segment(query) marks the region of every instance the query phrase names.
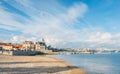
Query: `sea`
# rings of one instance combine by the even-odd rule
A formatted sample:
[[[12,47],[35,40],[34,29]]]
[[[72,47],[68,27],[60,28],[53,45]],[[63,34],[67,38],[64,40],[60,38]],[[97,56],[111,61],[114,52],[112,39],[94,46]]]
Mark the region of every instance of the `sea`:
[[[108,53],[94,54],[81,54],[67,55],[50,55],[50,56],[58,59],[63,60],[69,63],[70,64],[71,64],[80,68],[87,72],[89,73],[87,74],[120,74],[120,52],[118,53]]]

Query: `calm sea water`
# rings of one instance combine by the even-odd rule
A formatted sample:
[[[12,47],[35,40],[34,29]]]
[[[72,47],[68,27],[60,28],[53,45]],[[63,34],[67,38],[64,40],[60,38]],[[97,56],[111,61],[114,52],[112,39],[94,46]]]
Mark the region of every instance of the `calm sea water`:
[[[63,60],[75,66],[79,67],[84,70],[90,74],[120,74],[120,53],[114,53],[110,54],[86,54],[72,55],[55,55],[53,56],[52,54],[52,57],[56,57],[55,58]]]

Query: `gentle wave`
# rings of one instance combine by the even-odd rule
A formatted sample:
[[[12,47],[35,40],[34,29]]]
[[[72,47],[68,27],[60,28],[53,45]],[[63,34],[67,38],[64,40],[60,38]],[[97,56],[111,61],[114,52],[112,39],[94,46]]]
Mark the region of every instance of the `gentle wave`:
[[[120,53],[114,53],[110,54],[94,54],[90,55],[86,54],[72,55],[52,55],[52,57],[56,57],[55,58],[63,60],[71,64],[81,68],[86,71],[90,74],[120,74]]]

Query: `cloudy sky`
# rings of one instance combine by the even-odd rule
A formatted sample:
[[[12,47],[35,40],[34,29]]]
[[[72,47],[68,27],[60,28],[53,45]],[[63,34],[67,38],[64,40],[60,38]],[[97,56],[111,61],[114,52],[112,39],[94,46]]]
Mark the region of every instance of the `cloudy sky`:
[[[24,41],[24,40],[39,41],[43,38],[44,38],[46,43],[55,47],[62,47],[60,48],[67,47],[77,47],[75,48],[82,47],[120,47],[120,0],[0,0],[0,42],[7,42],[20,43]]]

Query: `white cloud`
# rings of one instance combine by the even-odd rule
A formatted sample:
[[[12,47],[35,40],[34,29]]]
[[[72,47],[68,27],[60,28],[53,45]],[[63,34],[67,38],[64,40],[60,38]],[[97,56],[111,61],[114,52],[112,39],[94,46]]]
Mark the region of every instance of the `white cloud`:
[[[66,10],[66,11],[59,14],[55,14],[55,17],[54,15],[49,13],[50,12],[46,12],[43,14],[47,16],[43,17],[40,16],[42,15],[35,16],[34,19],[36,22],[31,25],[27,25],[25,28],[24,30],[23,28],[23,33],[29,33],[35,35],[37,37],[41,37],[45,38],[47,43],[50,43],[54,45],[57,43],[58,44],[62,44],[60,43],[65,41],[69,42],[69,40],[71,40],[77,38],[78,40],[79,35],[75,30],[71,29],[72,25],[73,27],[76,22],[77,18],[82,18],[82,17],[85,13],[87,10],[87,5],[86,5],[83,3],[79,3],[77,4],[76,4]],[[78,30],[77,32],[79,32]],[[73,36],[70,36],[71,35]]]
[[[16,30],[22,27],[23,25],[23,24],[19,22],[14,18],[22,18],[20,19],[25,20],[25,18],[19,15],[8,12],[4,9],[5,8],[0,7],[0,28],[11,30]],[[26,19],[26,21],[27,21],[27,20]]]
[[[22,36],[13,35],[10,41],[14,43],[21,43],[25,41],[31,41],[35,42],[36,40],[36,38],[34,37],[26,37],[22,35]]]
[[[86,12],[88,8],[86,4],[82,3],[76,3],[75,5],[74,3],[74,7],[73,5],[70,9],[69,7],[68,14],[69,18],[74,19],[76,19],[78,17],[83,17],[83,16]]]
[[[89,37],[89,41],[97,42],[101,42],[109,40],[113,37],[112,36],[111,34],[106,32],[106,33],[97,32],[93,34]]]
[[[1,23],[0,28],[10,30],[19,31],[23,33],[21,35],[17,35],[13,34],[12,39],[11,37],[10,41],[15,42],[21,42],[25,40],[29,40],[36,41],[40,40],[41,38],[45,38],[46,43],[49,44],[60,47],[60,46],[63,47],[63,46],[68,47],[72,46],[75,47],[85,46],[92,47],[98,46],[102,44],[113,44],[120,43],[117,41],[120,36],[120,34],[117,34],[113,35],[107,32],[103,32],[98,30],[94,27],[89,24],[85,19],[84,20],[86,23],[87,29],[86,27],[83,29],[78,29],[74,28],[77,24],[77,26],[81,26],[81,22],[79,20],[84,18],[85,13],[87,12],[88,8],[88,6],[84,3],[75,3],[70,7],[66,7],[62,5],[58,2],[54,0],[55,1],[49,1],[47,2],[42,0],[42,3],[37,0],[36,1],[30,0],[7,0],[9,4],[15,8],[29,16],[31,18],[26,17],[22,15],[13,13],[6,11],[5,7],[0,6],[0,25]],[[21,20],[25,22],[18,21]],[[95,31],[91,31],[91,29],[93,30]],[[39,2],[36,2],[37,1]]]
[[[119,40],[120,42],[119,36],[120,38],[120,33],[113,34],[106,32],[95,32],[92,34],[90,34],[88,40],[86,41],[92,44],[89,44],[89,47],[120,47],[120,45],[118,44],[120,44]]]
[[[11,42],[16,43],[20,43],[26,39],[22,36],[12,36],[11,41]]]

